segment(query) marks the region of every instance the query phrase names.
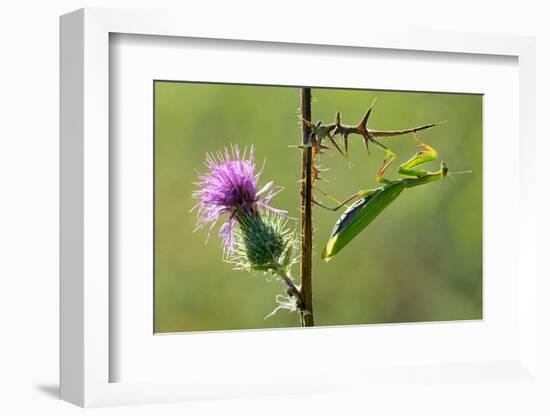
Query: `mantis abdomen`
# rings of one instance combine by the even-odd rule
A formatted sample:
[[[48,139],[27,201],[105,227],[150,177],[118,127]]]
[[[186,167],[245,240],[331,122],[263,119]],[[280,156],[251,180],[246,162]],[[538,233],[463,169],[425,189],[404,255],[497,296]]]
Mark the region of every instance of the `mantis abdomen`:
[[[322,257],[326,262],[334,256],[340,251],[362,231],[389,205],[398,197],[405,187],[405,182],[395,182],[373,191],[356,202],[345,211],[336,223],[329,238],[329,240],[322,253]]]

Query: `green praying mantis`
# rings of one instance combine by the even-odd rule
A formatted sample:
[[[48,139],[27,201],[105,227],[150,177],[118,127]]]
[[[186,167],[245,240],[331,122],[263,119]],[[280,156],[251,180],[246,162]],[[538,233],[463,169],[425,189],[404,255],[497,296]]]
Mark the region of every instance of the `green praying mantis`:
[[[376,180],[383,185],[375,189],[365,190],[360,190],[335,207],[329,207],[315,200],[316,204],[328,209],[336,211],[352,201],[358,199],[338,219],[333,229],[321,256],[326,262],[337,254],[356,237],[387,207],[406,189],[426,184],[446,177],[448,172],[445,162],[441,161],[439,170],[432,172],[422,169],[418,169],[417,166],[437,159],[438,155],[436,150],[427,144],[418,141],[419,151],[410,159],[399,167],[398,173],[404,177],[393,180],[385,178],[384,174],[396,156],[391,150],[386,149],[386,156],[376,174]]]
[[[385,131],[368,130],[366,126],[374,101],[358,126],[346,126],[341,124],[341,119],[339,111],[334,124],[324,125],[319,122],[315,124],[305,121],[312,131],[312,138],[317,138],[312,145],[318,152],[326,146],[321,145],[324,137],[328,138],[339,152],[349,163],[348,142],[348,137],[351,133],[360,134],[363,138],[368,151],[368,143],[371,142],[385,152],[385,156],[375,176],[376,181],[382,185],[378,188],[358,191],[334,207],[330,207],[313,198],[314,203],[324,208],[336,211],[357,199],[337,220],[321,256],[327,262],[336,255],[356,237],[387,207],[406,189],[430,183],[446,177],[448,173],[448,169],[444,161],[441,161],[439,170],[432,172],[417,167],[421,165],[437,159],[439,155],[434,148],[420,141],[416,136],[416,132],[441,124],[429,124],[405,130]],[[398,172],[402,177],[398,179],[391,180],[384,177],[387,170],[396,158],[396,154],[377,140],[377,137],[386,137],[406,134],[413,133],[417,144],[418,150],[414,156],[399,167]],[[344,140],[345,152],[341,150],[334,139],[335,134],[340,134]],[[334,199],[320,189],[315,188],[319,193]]]

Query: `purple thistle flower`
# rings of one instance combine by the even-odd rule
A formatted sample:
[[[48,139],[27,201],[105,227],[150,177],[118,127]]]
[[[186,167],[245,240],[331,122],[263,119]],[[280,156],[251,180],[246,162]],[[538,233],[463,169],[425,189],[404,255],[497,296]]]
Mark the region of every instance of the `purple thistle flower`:
[[[193,197],[199,200],[193,209],[198,208],[197,223],[197,230],[211,223],[209,234],[220,217],[228,214],[219,231],[226,252],[231,252],[234,247],[234,229],[241,215],[256,214],[265,209],[281,214],[286,213],[270,206],[272,198],[278,193],[271,181],[258,191],[258,181],[264,169],[256,172],[256,165],[254,159],[254,148],[251,147],[247,158],[246,147],[241,155],[237,145],[230,147],[231,151],[225,148],[223,153],[219,151],[214,154],[207,154],[205,164],[209,171],[205,174],[199,174],[199,181],[194,183],[201,188],[193,192]]]

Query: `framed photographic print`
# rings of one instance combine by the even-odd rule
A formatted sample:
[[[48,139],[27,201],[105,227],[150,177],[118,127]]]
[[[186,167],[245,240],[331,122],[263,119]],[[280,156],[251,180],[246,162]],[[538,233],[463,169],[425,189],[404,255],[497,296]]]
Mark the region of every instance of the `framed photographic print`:
[[[301,326],[302,322],[315,326],[482,319],[482,94],[408,92],[154,81],[155,128],[154,149],[155,333]],[[331,122],[311,126],[311,153],[310,211],[313,242],[311,296],[317,302],[304,305],[300,264],[304,265],[300,243],[307,237],[301,228],[303,183],[302,136],[296,109],[303,94],[310,94],[308,112]],[[449,187],[438,194],[423,193],[425,199],[417,200],[408,190],[447,178]],[[201,244],[208,238],[219,238],[208,228],[218,219],[222,244]],[[437,160],[432,173],[414,167]],[[397,197],[403,209],[387,210]],[[369,124],[363,136],[360,128],[362,120]],[[385,130],[370,128],[377,121]],[[447,120],[441,126],[431,120]],[[206,230],[192,234],[197,226]],[[369,107],[376,98],[377,108]]]
[[[458,380],[473,385],[536,381],[535,223],[529,213],[527,154],[534,146],[534,42],[531,38],[479,35],[387,33],[381,27],[361,36],[301,33],[270,28],[235,36],[228,26],[181,25],[177,16],[155,13],[84,9],[61,18],[61,213],[61,396],[82,407],[275,394],[371,389],[399,391],[416,382],[427,387]]]

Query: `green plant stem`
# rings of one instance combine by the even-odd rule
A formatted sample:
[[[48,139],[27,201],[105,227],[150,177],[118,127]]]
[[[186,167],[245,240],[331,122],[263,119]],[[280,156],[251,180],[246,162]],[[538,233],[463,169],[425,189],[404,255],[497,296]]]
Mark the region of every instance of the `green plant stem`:
[[[301,88],[302,141],[303,149],[302,153],[301,196],[301,258],[300,293],[303,304],[303,310],[301,323],[303,327],[310,327],[314,325],[312,286],[312,252],[313,240],[312,217],[312,173],[313,153],[312,144],[310,141],[310,129],[303,120],[311,121],[311,88]]]
[[[301,309],[303,302],[302,297],[300,292],[289,275],[285,272],[283,268],[279,268],[276,272],[283,282],[287,288],[287,293],[292,296],[296,298],[298,307]]]

